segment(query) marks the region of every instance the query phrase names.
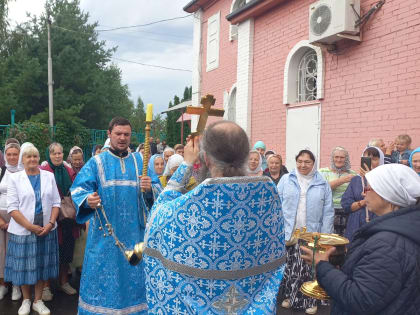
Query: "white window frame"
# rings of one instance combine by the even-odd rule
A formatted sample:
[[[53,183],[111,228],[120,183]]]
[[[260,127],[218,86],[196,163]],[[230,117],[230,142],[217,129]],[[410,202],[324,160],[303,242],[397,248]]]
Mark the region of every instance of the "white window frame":
[[[219,68],[220,38],[220,10],[217,13],[210,17],[207,22],[208,26],[207,31],[207,40],[206,61],[206,71],[208,72],[215,69]],[[214,41],[215,48],[212,55],[210,48]],[[212,29],[210,28],[215,24],[215,29],[213,33],[211,33]]]
[[[312,49],[316,52],[317,56],[317,89],[316,100],[320,100],[324,98],[324,61],[322,49],[320,47],[309,44],[309,40],[302,40],[294,46],[288,55],[285,66],[284,71],[284,79],[283,102],[284,105],[293,104],[298,104],[297,94],[298,86],[298,74],[299,64],[302,58],[308,49]]]

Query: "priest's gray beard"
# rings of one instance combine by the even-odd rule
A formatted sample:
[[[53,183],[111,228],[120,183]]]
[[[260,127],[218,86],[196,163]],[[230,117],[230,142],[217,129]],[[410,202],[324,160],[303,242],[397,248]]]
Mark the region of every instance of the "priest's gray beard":
[[[201,183],[208,178],[211,178],[211,174],[209,169],[206,164],[204,160],[202,152],[201,151],[199,156],[200,164],[200,168],[196,171],[195,176],[194,176],[199,185]]]

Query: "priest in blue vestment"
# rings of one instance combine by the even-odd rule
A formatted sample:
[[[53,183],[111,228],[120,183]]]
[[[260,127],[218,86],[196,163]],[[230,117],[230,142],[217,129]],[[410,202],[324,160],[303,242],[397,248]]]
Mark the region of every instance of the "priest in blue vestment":
[[[209,126],[205,131],[202,139],[189,140],[184,152],[185,160],[171,178],[166,187],[155,202],[151,211],[146,230],[144,255],[149,313],[165,315],[176,314],[275,314],[276,298],[283,275],[286,253],[285,249],[283,216],[280,201],[275,184],[267,177],[244,177],[250,147],[248,138],[243,129],[233,122],[219,121]],[[203,182],[187,193],[185,188],[192,174],[193,164],[200,159],[202,165],[199,176]]]
[[[146,204],[149,196],[153,201],[151,190],[151,181],[149,177],[144,177],[139,180],[143,165],[141,156],[137,153],[128,153],[128,148],[131,136],[131,126],[127,119],[117,117],[111,120],[108,132],[110,140],[110,149],[90,159],[80,171],[71,188],[71,195],[77,210],[76,221],[81,224],[89,221],[89,226],[81,281],[78,315],[97,314],[147,314],[147,308],[145,286],[144,263],[133,266],[129,264],[121,250],[116,245],[116,241],[108,232],[107,221],[111,224],[116,237],[128,250],[132,250],[136,244],[143,241],[146,219]],[[141,188],[145,188],[149,192],[141,193]],[[102,206],[106,216],[101,211]]]

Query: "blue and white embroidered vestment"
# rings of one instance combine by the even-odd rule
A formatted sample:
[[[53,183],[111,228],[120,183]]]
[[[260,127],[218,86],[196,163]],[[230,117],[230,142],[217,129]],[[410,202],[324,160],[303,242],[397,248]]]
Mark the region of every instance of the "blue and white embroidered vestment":
[[[103,237],[106,229],[100,230],[100,223],[98,218],[87,204],[87,197],[97,190],[107,216],[119,240],[131,250],[136,243],[143,241],[145,225],[145,210],[138,183],[137,174],[141,174],[142,160],[138,153],[129,154],[126,158],[121,158],[107,151],[90,159],[78,174],[71,188],[72,198],[76,206],[78,223],[90,222],[84,260],[79,299],[79,315],[96,314],[111,314],[115,315],[136,314],[147,314],[147,307],[145,289],[144,262],[134,267],[129,264],[117,246],[112,236]],[[105,221],[100,211],[98,212],[104,226]]]
[[[183,195],[185,186],[191,176],[192,168],[184,162],[175,173],[153,206],[147,226],[145,237],[146,248],[144,253],[148,304],[150,314],[170,315],[175,314],[275,314],[276,298],[283,275],[285,263],[285,252],[282,210],[276,187],[268,177],[241,177],[208,179],[191,191]]]

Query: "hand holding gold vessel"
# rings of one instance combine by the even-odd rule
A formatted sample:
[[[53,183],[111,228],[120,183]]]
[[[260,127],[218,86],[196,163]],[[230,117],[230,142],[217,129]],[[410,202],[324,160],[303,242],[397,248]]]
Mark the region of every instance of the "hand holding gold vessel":
[[[324,252],[320,251],[316,251],[314,255],[313,254],[313,250],[310,249],[304,246],[300,246],[301,253],[301,257],[307,264],[311,265],[314,259],[315,266],[316,265],[321,261],[329,261],[330,255],[331,255],[336,251],[336,247],[331,247]]]

